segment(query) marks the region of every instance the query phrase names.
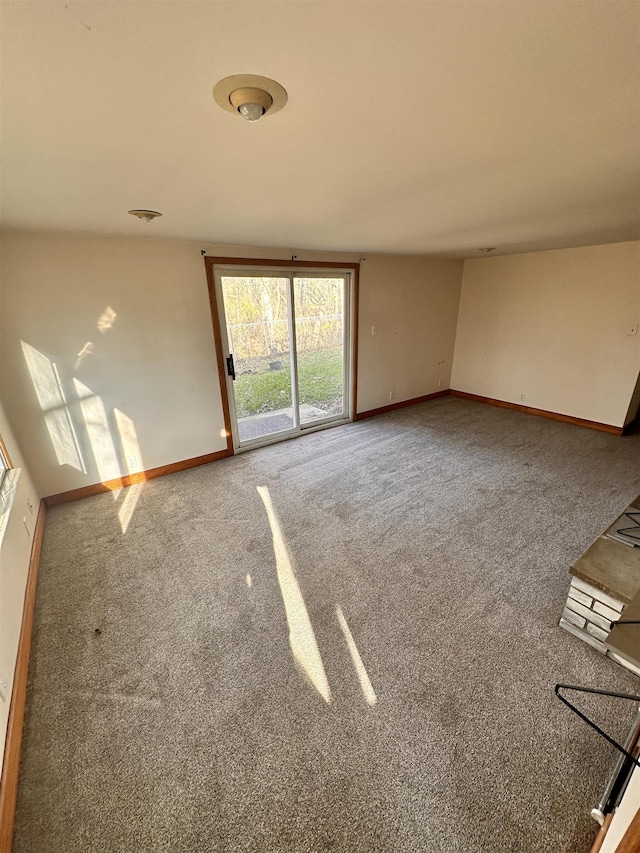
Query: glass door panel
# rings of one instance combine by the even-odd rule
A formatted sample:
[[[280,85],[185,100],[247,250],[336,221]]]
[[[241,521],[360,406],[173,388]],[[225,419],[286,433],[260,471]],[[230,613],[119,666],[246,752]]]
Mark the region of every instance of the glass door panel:
[[[345,276],[319,276],[305,275],[294,275],[295,334],[297,362],[299,411],[301,425],[306,426],[329,419],[345,417]]]
[[[239,444],[253,443],[277,434],[297,429],[299,425],[295,387],[294,360],[291,355],[291,319],[290,279],[288,275],[222,275],[221,279],[229,358],[226,365],[229,373],[235,372],[235,379],[229,383],[232,390]]]

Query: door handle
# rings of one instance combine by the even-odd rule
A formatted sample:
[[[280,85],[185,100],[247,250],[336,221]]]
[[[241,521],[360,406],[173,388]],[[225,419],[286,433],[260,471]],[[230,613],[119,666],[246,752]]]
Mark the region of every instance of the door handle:
[[[227,369],[228,375],[235,381],[236,378],[234,362],[233,358],[233,354],[230,354],[226,359]]]

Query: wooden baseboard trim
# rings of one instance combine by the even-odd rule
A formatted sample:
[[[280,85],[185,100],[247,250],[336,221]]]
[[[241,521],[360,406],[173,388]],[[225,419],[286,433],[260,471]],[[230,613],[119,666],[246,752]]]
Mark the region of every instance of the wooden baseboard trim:
[[[17,795],[23,725],[36,592],[38,571],[46,511],[45,503],[41,500],[33,538],[25,594],[15,673],[9,713],[0,786],[0,853],[11,853]]]
[[[382,407],[355,414],[354,421],[357,421],[403,408],[415,405],[448,395],[450,393],[448,389],[407,400],[398,402]]]
[[[625,833],[617,849],[618,853],[637,853],[640,848],[640,808],[632,820]]]
[[[611,425],[544,410],[473,394],[457,390],[451,389],[450,394],[454,396],[503,408],[510,409],[555,420],[561,422],[588,428],[619,436],[623,435],[623,428]]]
[[[599,853],[604,842],[608,830],[613,817],[613,813],[610,813],[605,816],[604,821],[598,832],[593,845],[589,852],[590,853]]]
[[[132,474],[111,480],[98,483],[61,493],[48,496],[44,498],[45,504],[49,507],[83,498],[90,497],[102,493],[115,490],[152,479],[210,463],[229,456],[233,456],[233,450],[227,449],[220,451]]]

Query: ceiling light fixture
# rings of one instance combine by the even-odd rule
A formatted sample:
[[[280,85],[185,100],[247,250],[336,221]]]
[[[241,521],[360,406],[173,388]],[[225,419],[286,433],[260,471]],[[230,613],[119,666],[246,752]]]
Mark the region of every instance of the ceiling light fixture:
[[[155,211],[147,210],[135,209],[127,211],[129,214],[137,217],[142,220],[146,222],[150,222],[154,219],[162,216],[162,213]]]
[[[274,113],[283,108],[287,101],[288,97],[283,87],[273,80],[256,75],[234,75],[221,79],[213,89],[214,100],[224,109],[230,112],[241,115],[248,121],[255,122],[264,115]]]

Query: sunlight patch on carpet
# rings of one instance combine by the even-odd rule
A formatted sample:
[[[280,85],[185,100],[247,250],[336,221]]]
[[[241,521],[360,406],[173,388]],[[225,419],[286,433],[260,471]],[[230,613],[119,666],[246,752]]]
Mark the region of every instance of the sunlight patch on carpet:
[[[287,547],[272,502],[268,487],[258,486],[257,490],[265,506],[272,533],[278,580],[285,608],[289,629],[289,642],[295,659],[311,682],[327,704],[331,702],[330,690],[322,659],[302,593],[294,573]]]

